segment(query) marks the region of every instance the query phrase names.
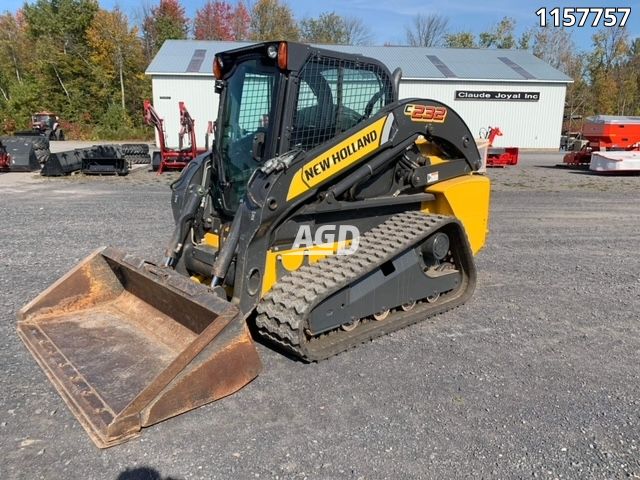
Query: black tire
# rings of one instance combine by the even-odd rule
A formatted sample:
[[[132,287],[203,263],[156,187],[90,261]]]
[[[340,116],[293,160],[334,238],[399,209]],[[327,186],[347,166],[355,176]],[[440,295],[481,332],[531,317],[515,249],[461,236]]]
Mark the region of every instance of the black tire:
[[[39,150],[34,149],[34,153],[40,165],[44,165],[49,159],[50,157],[50,153],[49,149]]]
[[[161,161],[161,154],[158,150],[153,153],[151,164],[153,172],[158,171]]]
[[[146,144],[122,144],[121,148],[124,155],[135,156],[139,156],[148,155],[149,151],[149,146]]]
[[[34,154],[40,165],[44,165],[48,161],[50,157],[50,152],[49,148],[50,144],[48,137],[32,137],[31,141],[34,153]]]
[[[133,164],[148,164],[152,161],[148,153],[143,155],[139,155],[129,156],[128,157]]]
[[[34,150],[48,150],[49,148],[50,143],[48,138],[46,137],[37,136],[30,139],[33,146]]]

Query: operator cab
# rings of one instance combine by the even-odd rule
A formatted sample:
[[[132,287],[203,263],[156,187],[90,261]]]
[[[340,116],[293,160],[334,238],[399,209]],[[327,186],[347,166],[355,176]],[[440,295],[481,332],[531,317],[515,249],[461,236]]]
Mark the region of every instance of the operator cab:
[[[397,86],[388,70],[382,63],[353,54],[341,54],[290,42],[268,42],[221,53],[215,59],[216,90],[221,96],[215,135],[218,156],[219,204],[226,213],[233,215],[245,193],[248,181],[253,173],[264,161],[294,149],[309,150],[355,126],[397,99]]]
[[[42,113],[37,113],[32,116],[32,124],[34,128],[45,130],[46,129],[53,129],[55,124],[58,120],[57,115],[47,112],[40,112]]]

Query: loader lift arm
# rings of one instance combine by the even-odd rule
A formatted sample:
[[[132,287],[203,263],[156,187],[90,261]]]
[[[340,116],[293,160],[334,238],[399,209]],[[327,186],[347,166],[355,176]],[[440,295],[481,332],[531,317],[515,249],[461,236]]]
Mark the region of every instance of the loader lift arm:
[[[158,137],[159,145],[161,152],[166,150],[166,136],[164,128],[164,120],[160,117],[155,109],[149,100],[145,98],[144,103],[144,118],[147,124],[154,127],[157,133]]]
[[[144,117],[147,124],[153,126],[157,132],[160,151],[160,162],[157,166],[158,174],[160,174],[167,169],[176,169],[180,170],[198,155],[207,151],[208,147],[199,149],[196,143],[195,122],[189,113],[184,102],[179,101],[180,123],[180,129],[178,133],[178,139],[179,145],[177,149],[168,147],[167,145],[164,121],[154,108],[149,100],[144,100]],[[189,144],[185,149],[183,144],[185,135],[187,136]]]
[[[184,136],[187,135],[189,140],[189,149],[194,159],[197,154],[197,150],[195,128],[195,122],[189,113],[184,102],[180,100],[179,104],[180,118],[180,123],[181,127],[179,133],[179,148],[182,152],[184,148]]]

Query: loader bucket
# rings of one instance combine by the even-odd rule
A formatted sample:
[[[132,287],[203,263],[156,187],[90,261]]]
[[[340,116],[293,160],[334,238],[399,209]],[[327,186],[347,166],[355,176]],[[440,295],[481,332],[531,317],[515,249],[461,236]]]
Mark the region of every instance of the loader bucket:
[[[82,159],[82,167],[81,169],[84,174],[109,175],[126,175],[129,171],[129,164],[122,152],[120,146],[104,145],[93,145],[95,146],[83,150]]]
[[[26,137],[2,137],[0,140],[5,147],[11,159],[8,169],[15,172],[29,172],[39,170],[41,167],[37,157],[37,152],[34,146],[34,139]]]
[[[81,169],[82,167],[83,149],[77,149],[73,150],[50,154],[49,158],[41,170],[41,175],[46,176],[61,176],[68,175]]]
[[[118,444],[138,435],[142,428],[231,394],[253,380],[261,370],[261,362],[242,316],[235,306],[213,294],[206,286],[198,284],[172,270],[161,268],[111,248],[105,248],[93,253],[18,312],[18,334],[69,407],[98,447],[104,448]]]

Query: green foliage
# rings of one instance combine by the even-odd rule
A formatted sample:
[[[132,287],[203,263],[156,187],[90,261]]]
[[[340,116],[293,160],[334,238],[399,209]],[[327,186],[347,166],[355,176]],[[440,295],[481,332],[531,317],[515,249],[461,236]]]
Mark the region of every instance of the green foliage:
[[[335,12],[326,12],[321,14],[316,18],[305,18],[299,24],[300,37],[303,42],[324,44],[349,45],[367,45],[371,43],[371,32],[367,26],[358,18],[347,17],[341,16]]]
[[[94,130],[94,134],[100,139],[123,140],[150,138],[150,129],[140,125],[136,126],[126,110],[122,109],[121,105],[115,104],[110,104],[101,118],[99,124]]]
[[[257,0],[251,12],[251,39],[255,41],[283,40],[296,41],[300,38],[299,30],[290,8],[286,3],[282,3],[278,0]]]
[[[86,31],[99,9],[97,0],[37,0],[32,4],[25,4],[23,11],[28,35],[33,46],[34,56],[31,67],[33,78],[37,85],[40,96],[37,109],[53,110],[69,121],[78,121],[83,108],[86,108],[94,78],[89,59],[90,52],[86,40]]]
[[[475,40],[474,34],[470,32],[457,32],[459,33],[449,34],[445,35],[444,46],[448,48],[474,48],[477,46]]]
[[[125,110],[120,105],[114,104],[110,104],[103,115],[100,122],[101,127],[108,130],[116,131],[123,128],[130,128],[134,125],[131,119]]]
[[[76,47],[84,43],[85,32],[99,8],[98,0],[36,0],[33,4],[25,3],[23,11],[28,26],[28,30],[31,36],[36,39],[44,37],[52,40],[65,42],[64,48],[71,47]]]
[[[11,95],[9,101],[5,103],[4,113],[6,118],[12,119],[17,130],[22,130],[30,128],[30,119],[32,114],[40,109],[40,94],[38,82],[31,78],[26,78],[23,82],[14,84],[10,91]]]
[[[4,131],[28,128],[31,114],[42,109],[59,113],[68,138],[96,138],[99,134],[108,139],[110,135],[141,134],[135,128],[141,126],[142,99],[150,94],[150,81],[143,75],[146,64],[142,44],[135,27],[130,29],[127,17],[117,9],[110,11],[100,10],[96,0],[36,0],[15,14],[0,15],[0,64],[11,68],[0,68],[0,126]],[[114,113],[106,106],[119,105],[122,121],[116,127],[112,122],[105,126],[103,122],[113,119]]]
[[[300,24],[301,37],[303,41],[311,43],[334,44],[346,44],[348,39],[347,36],[347,27],[343,18],[334,12],[321,14],[318,18],[307,18],[302,20]]]
[[[516,21],[513,18],[505,17],[490,30],[479,34],[479,46],[485,48],[495,48],[510,49],[516,47],[516,39],[514,33]]]
[[[593,99],[590,106],[593,113],[627,115],[637,113],[640,109],[640,99],[638,93],[638,78],[640,74],[637,59],[637,44],[631,43],[628,33],[624,28],[618,27],[614,28],[604,28],[593,34],[593,48],[587,57],[587,76],[590,82]]]

